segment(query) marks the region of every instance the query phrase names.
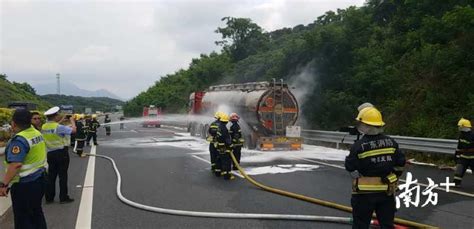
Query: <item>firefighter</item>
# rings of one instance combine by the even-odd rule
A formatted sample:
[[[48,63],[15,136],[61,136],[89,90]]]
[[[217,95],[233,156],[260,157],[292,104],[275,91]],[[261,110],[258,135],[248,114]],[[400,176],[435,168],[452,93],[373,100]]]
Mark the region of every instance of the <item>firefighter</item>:
[[[111,122],[111,119],[107,113],[105,116],[104,122],[106,125],[105,124],[106,135],[109,136],[111,135],[111,126],[106,124]]]
[[[82,115],[78,114],[77,116],[76,114],[76,135],[74,151],[77,155],[81,157],[85,157],[85,155],[83,152],[84,145],[87,138],[87,137],[86,133],[87,129],[83,121],[84,117],[84,115]]]
[[[230,120],[232,124],[229,131],[232,141],[232,150],[235,157],[238,163],[240,164],[241,153],[241,149],[244,143],[244,139],[242,135],[240,126],[238,122],[240,118],[236,113],[232,113],[230,116]],[[233,166],[232,170],[237,170],[237,166],[232,162]]]
[[[123,121],[125,120],[125,117],[123,116],[120,117],[120,123],[121,121],[120,125],[120,129],[123,130],[124,129],[124,125]]]
[[[470,121],[466,119],[462,118],[458,121],[458,126],[460,133],[458,144],[455,154],[456,164],[456,168],[454,176],[454,180],[456,188],[461,186],[462,179],[468,167],[474,170],[474,135],[471,130],[472,126]]]
[[[75,147],[75,143],[76,139],[75,141],[76,134],[71,134],[69,141],[70,144],[68,144],[72,147]],[[76,120],[77,121],[78,114],[74,114],[72,115]]]
[[[87,137],[86,144],[90,144],[90,140],[92,139],[95,146],[96,145],[97,147],[97,130],[100,126],[100,124],[97,120],[97,116],[94,114],[93,114],[88,126],[88,135]]]
[[[397,188],[399,178],[402,174],[405,163],[405,156],[399,149],[397,142],[391,138],[382,134],[384,124],[380,111],[374,107],[367,107],[360,110],[356,120],[358,121],[357,126],[358,131],[363,134],[362,138],[354,143],[350,149],[350,153],[345,160],[345,167],[353,179],[351,204],[353,209],[353,228],[369,228],[373,212],[375,211],[379,222],[382,228],[393,228],[394,218],[396,208],[394,195]]]
[[[221,169],[221,176],[223,176],[225,180],[231,180],[235,178],[231,173],[231,160],[230,155],[231,149],[231,139],[228,130],[226,126],[229,120],[229,116],[223,112],[220,116],[219,127],[217,133],[217,144],[218,156],[216,162],[217,169]]]
[[[216,159],[218,155],[218,152],[216,147],[217,145],[217,134],[219,126],[220,120],[219,122],[222,112],[217,111],[214,116],[215,120],[215,121],[210,124],[208,131],[208,135],[207,140],[210,144],[209,143],[209,148],[211,164],[211,172],[216,174],[216,176],[220,176],[221,169],[216,167]]]
[[[68,169],[70,160],[68,152],[65,149],[64,142],[64,137],[76,132],[76,129],[74,117],[70,117],[71,127],[62,125],[57,123],[62,119],[58,112],[60,111],[59,107],[53,107],[44,113],[48,120],[42,127],[42,133],[47,147],[48,177],[48,183],[46,193],[45,195],[46,203],[52,203],[55,196],[55,184],[57,176],[59,176],[59,183],[60,191],[59,195],[60,203],[69,203],[75,201],[68,196],[68,189],[67,185],[68,175]]]

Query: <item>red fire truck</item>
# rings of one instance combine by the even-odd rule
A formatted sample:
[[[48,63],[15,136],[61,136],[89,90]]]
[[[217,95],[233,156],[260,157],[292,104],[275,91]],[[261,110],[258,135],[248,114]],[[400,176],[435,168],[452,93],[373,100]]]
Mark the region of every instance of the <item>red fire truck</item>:
[[[148,107],[145,106],[143,109],[143,118],[146,119],[142,122],[142,126],[145,127],[153,126],[157,128],[161,127],[161,124],[159,120],[159,116],[161,115],[161,109],[154,106],[155,105],[151,105]]]

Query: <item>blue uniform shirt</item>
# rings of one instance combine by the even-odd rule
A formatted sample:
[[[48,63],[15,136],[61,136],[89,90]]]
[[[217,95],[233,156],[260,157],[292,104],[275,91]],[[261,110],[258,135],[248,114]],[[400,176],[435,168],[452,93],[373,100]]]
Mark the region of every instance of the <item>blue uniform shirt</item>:
[[[66,135],[71,135],[72,131],[72,128],[68,126],[60,125],[58,125],[57,130],[57,134],[63,137]]]
[[[9,163],[19,162],[22,163],[30,149],[29,145],[26,139],[20,136],[14,136],[8,144],[5,149],[5,153],[6,161]],[[45,171],[45,169],[43,168],[34,173],[29,175],[25,177],[20,178],[20,183],[23,183],[33,181],[40,177]]]

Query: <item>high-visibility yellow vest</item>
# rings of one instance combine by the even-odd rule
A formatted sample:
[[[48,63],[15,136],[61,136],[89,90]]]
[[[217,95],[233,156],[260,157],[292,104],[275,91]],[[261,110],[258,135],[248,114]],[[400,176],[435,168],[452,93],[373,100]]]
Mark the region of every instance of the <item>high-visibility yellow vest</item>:
[[[20,169],[19,173],[12,179],[11,183],[15,183],[19,181],[21,177],[25,177],[34,173],[43,168],[47,167],[46,151],[47,149],[46,144],[43,137],[39,131],[32,127],[24,130],[16,134],[14,137],[18,136],[22,137],[27,140],[30,149],[25,158]],[[7,164],[6,158],[4,163]]]
[[[65,141],[63,137],[58,134],[57,133],[57,129],[59,125],[57,122],[48,122],[42,125],[42,132],[44,139],[45,140],[48,152],[50,152],[56,150],[63,149],[65,145]]]

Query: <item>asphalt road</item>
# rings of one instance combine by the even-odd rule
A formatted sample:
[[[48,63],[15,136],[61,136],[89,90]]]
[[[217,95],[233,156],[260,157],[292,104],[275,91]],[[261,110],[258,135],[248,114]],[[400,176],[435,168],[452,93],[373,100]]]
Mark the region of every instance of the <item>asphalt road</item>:
[[[210,173],[207,154],[190,146],[193,141],[200,141],[189,137],[185,138],[175,134],[183,131],[170,128],[143,128],[133,124],[127,124],[127,129],[120,131],[114,126],[110,137],[105,137],[102,129],[99,135],[99,145],[96,153],[113,157],[122,175],[122,194],[132,201],[148,205],[179,210],[248,213],[298,214],[349,217],[348,213],[270,193],[260,190],[241,178],[230,181],[215,177]],[[106,160],[97,157],[95,167],[95,176],[91,228],[351,228],[347,225],[316,222],[305,222],[274,220],[220,219],[175,216],[143,211],[124,204],[115,196],[116,178],[110,163]],[[279,174],[268,174],[254,175],[255,179],[264,184],[281,189],[350,206],[350,178],[345,170],[338,168],[342,162],[334,161],[309,160],[294,158],[284,158],[271,161],[242,163],[243,167],[260,167],[279,164],[308,164],[319,165],[319,169],[309,172],[304,171]],[[397,212],[397,217],[446,228],[474,228],[474,218],[472,211],[474,204],[474,198],[435,190],[438,195],[438,204],[434,206],[402,208]],[[77,200],[73,204],[65,205],[57,204],[45,205],[44,209],[49,228],[75,228],[82,189],[76,185],[83,185],[88,160],[71,155],[70,180],[69,184],[71,196]],[[421,183],[428,183],[425,177],[430,177],[438,184],[445,181],[447,176],[452,176],[452,172],[417,166],[409,166],[409,170]],[[11,211],[0,219],[0,228],[13,228]],[[474,175],[466,175],[464,190],[474,194]],[[335,166],[323,165],[319,162],[328,163]],[[422,196],[420,205],[427,199]]]

